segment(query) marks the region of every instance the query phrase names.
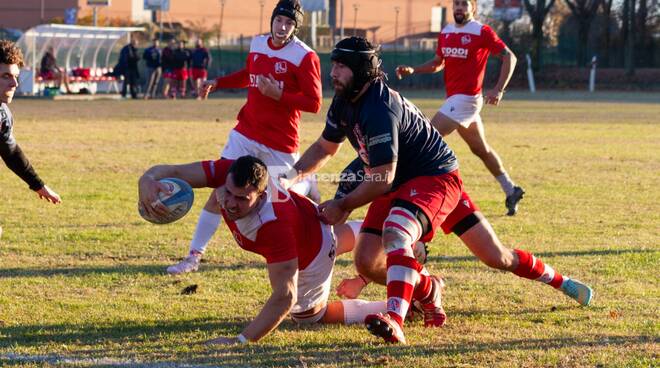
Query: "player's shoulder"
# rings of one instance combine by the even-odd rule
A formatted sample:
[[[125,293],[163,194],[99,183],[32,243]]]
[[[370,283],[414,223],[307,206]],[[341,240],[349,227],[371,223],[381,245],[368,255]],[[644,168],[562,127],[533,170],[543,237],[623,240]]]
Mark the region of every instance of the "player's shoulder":
[[[367,92],[366,96],[365,106],[367,111],[363,111],[366,116],[378,115],[379,117],[381,112],[394,112],[400,109],[402,102],[399,94],[388,86],[384,81],[379,79],[373,83]]]
[[[285,46],[279,49],[273,49],[269,44],[269,40],[270,36],[266,35],[260,35],[254,37],[251,44],[250,52],[263,54],[273,58],[275,58],[286,61],[298,67],[306,57],[314,58],[318,58],[318,57],[314,50],[301,40],[294,36],[292,40]]]
[[[441,34],[461,33],[461,34],[465,33],[473,35],[481,35],[483,31],[493,31],[489,26],[482,23],[476,20],[472,20],[462,27],[457,27],[453,23],[446,26],[441,30]]]

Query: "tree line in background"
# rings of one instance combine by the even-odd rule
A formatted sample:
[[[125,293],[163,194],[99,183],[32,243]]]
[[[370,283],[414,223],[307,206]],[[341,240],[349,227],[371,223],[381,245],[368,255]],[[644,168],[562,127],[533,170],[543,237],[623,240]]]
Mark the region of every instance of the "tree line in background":
[[[554,50],[558,61],[575,59],[571,66],[585,67],[589,65],[592,55],[597,55],[600,67],[624,67],[630,76],[634,73],[635,68],[659,67],[660,63],[660,7],[657,0],[523,0],[525,9],[528,16],[514,23],[489,19],[488,20],[517,54],[522,55],[529,52],[532,56],[534,70],[538,71],[545,65],[553,63],[543,59],[552,57],[550,50]]]

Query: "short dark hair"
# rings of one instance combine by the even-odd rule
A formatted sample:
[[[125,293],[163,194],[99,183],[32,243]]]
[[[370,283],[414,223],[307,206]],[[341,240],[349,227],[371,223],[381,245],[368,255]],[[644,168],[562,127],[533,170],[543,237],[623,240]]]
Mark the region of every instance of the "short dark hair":
[[[0,40],[0,64],[16,64],[19,68],[24,66],[23,56],[21,50],[13,42],[6,40]]]
[[[264,162],[257,158],[252,156],[246,155],[239,158],[232,163],[229,169],[228,173],[233,175],[232,176],[233,183],[238,187],[244,187],[251,185],[257,188],[258,192],[262,192],[266,189],[269,178],[267,168]]]

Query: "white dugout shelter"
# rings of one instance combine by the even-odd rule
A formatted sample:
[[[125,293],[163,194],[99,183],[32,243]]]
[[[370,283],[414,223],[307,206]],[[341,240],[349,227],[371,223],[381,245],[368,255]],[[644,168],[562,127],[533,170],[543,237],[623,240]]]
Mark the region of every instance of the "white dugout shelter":
[[[43,84],[38,75],[41,59],[48,48],[52,47],[59,67],[70,73],[74,68],[89,69],[89,77],[70,77],[72,84],[82,85],[92,92],[107,92],[115,82],[114,78],[104,76],[117,61],[119,49],[130,42],[131,33],[137,31],[144,31],[139,27],[100,27],[53,24],[44,24],[31,28],[23,34],[17,43],[24,55],[25,65],[21,72],[19,88],[19,92],[25,94],[36,94],[41,91]]]

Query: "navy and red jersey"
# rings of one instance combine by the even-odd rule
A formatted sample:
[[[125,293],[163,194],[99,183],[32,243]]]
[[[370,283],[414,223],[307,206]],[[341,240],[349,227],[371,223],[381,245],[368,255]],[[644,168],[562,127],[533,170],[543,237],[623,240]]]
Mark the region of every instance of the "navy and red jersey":
[[[444,75],[447,97],[456,94],[476,95],[481,93],[487,60],[490,53],[498,54],[506,47],[504,43],[490,27],[477,21],[473,20],[461,27],[452,24],[448,25],[442,30],[438,40],[437,55],[445,60]]]
[[[209,63],[210,57],[209,53],[207,49],[203,47],[199,48],[195,48],[191,55],[191,68],[207,69]]]
[[[295,37],[283,47],[277,48],[272,44],[270,36],[255,36],[252,41],[245,68],[235,73],[216,79],[216,88],[248,88],[247,101],[238,114],[238,123],[235,128],[239,133],[268,147],[281,152],[290,153],[296,152],[299,147],[299,137],[298,133],[301,111],[317,113],[320,109],[322,95],[320,73],[320,62],[317,54],[305,44]],[[262,94],[257,87],[257,77],[270,75],[278,81],[284,90],[279,102]]]
[[[331,142],[340,143],[347,137],[366,167],[371,168],[395,162],[397,163],[393,185],[393,189],[414,177],[440,175],[458,169],[458,162],[453,152],[419,109],[397,92],[389,88],[381,79],[374,81],[357,102],[352,103],[339,96],[335,96],[328,112],[325,128],[322,134],[323,138]]]
[[[303,270],[311,263],[320,251],[322,243],[321,227],[316,206],[311,200],[294,192],[284,190],[271,180],[268,186],[268,199],[258,210],[243,218],[233,221],[227,219],[225,211],[221,211],[226,223],[239,246],[244,249],[258,254],[264,257],[267,263],[282,262],[298,258],[298,269]],[[221,159],[214,161],[206,161],[202,163],[206,176],[208,186],[214,188],[222,187],[226,181],[227,173],[234,160]]]

